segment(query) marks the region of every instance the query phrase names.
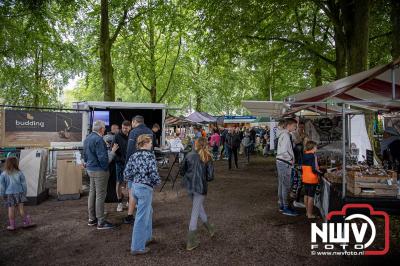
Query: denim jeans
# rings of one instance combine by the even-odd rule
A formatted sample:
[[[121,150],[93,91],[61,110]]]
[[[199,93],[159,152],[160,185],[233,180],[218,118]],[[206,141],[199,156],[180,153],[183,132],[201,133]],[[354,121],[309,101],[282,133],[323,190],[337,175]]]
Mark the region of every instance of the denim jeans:
[[[278,196],[280,204],[284,206],[284,207],[288,207],[288,197],[290,189],[290,182],[292,170],[292,166],[278,160],[276,162],[277,166],[278,176]]]
[[[193,201],[192,208],[191,217],[189,227],[189,231],[193,231],[197,230],[197,223],[199,216],[203,223],[207,223],[207,216],[205,212],[203,204],[205,199],[205,195],[204,195],[194,192],[192,196],[192,203]]]
[[[153,189],[146,185],[137,183],[133,183],[132,190],[132,195],[137,203],[137,208],[132,236],[131,251],[143,251],[145,248],[146,241],[150,240],[152,236],[152,203]]]

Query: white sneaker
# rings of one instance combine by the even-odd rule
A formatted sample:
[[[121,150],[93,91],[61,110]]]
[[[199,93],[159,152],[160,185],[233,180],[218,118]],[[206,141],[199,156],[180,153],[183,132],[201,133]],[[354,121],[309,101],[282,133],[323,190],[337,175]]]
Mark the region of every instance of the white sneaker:
[[[123,204],[122,203],[118,203],[117,208],[117,212],[123,212]]]
[[[293,203],[294,207],[301,208],[305,208],[305,205],[304,204],[300,202],[294,201]]]
[[[126,202],[126,206],[128,209],[129,205],[129,201]]]

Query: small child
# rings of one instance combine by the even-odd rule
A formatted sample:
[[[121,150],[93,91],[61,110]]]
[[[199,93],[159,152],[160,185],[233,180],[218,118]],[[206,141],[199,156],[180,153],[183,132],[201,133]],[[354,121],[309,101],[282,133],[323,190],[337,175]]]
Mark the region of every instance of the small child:
[[[29,215],[25,214],[24,208],[24,204],[27,200],[26,196],[27,190],[27,186],[25,177],[19,169],[18,165],[18,161],[16,157],[10,157],[6,159],[4,170],[0,176],[0,196],[2,196],[6,202],[6,206],[8,207],[9,224],[6,229],[11,231],[16,229],[15,212],[16,206],[18,206],[19,212],[23,220],[23,226],[28,227],[32,225],[31,219]]]
[[[316,142],[312,141],[308,141],[305,146],[305,150],[303,155],[302,164],[302,180],[304,187],[305,192],[304,201],[305,207],[306,205],[307,216],[310,220],[317,217],[313,215],[314,200],[316,189],[319,182],[319,177],[317,176],[321,173],[318,168],[317,158],[315,154],[317,150],[317,146]]]

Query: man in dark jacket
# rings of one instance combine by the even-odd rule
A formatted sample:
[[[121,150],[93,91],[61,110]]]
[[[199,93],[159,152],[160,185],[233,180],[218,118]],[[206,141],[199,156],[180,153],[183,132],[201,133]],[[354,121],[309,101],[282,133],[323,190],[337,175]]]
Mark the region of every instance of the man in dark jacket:
[[[159,137],[160,133],[160,129],[161,129],[159,124],[158,123],[154,123],[156,124],[153,124],[152,128],[153,136],[153,148],[156,147],[160,147],[160,143],[159,141],[160,135]]]
[[[126,160],[129,160],[130,156],[134,153],[135,153],[137,148],[136,146],[137,137],[143,134],[146,134],[152,137],[153,137],[153,133],[151,129],[150,129],[144,124],[144,120],[143,116],[137,115],[132,120],[132,129],[129,135],[127,150],[126,156]]]
[[[236,168],[240,168],[238,166],[238,150],[240,146],[241,141],[240,138],[239,131],[232,128],[229,129],[229,130],[225,141],[228,154],[229,171],[232,167],[232,155],[234,158]]]
[[[83,157],[88,174],[90,178],[90,188],[88,202],[89,226],[93,226],[97,225],[97,229],[112,229],[114,226],[105,220],[104,209],[104,204],[106,196],[109,173],[109,161],[107,147],[105,141],[102,139],[105,132],[105,122],[98,120],[93,123],[92,133],[90,133],[84,141],[83,148]]]
[[[118,144],[119,148],[116,152],[115,164],[116,168],[116,192],[118,200],[117,212],[123,212],[122,195],[122,189],[121,185],[124,181],[123,174],[126,162],[126,154],[128,142],[128,136],[131,129],[131,125],[130,121],[124,121],[122,124],[121,131],[116,134],[114,138],[114,141],[111,146],[112,147],[114,143]]]
[[[139,115],[136,115],[132,120],[132,129],[129,135],[126,156],[126,162],[129,161],[130,156],[135,153],[137,149],[136,145],[138,137],[143,134],[147,134],[153,138],[153,134],[152,130],[147,127],[144,123],[144,117]],[[130,194],[129,197],[128,216],[124,218],[124,223],[129,224],[134,222],[134,220],[133,213],[135,208],[135,204],[134,197],[132,197],[132,193],[131,191],[132,187],[132,183],[128,180],[128,189]]]

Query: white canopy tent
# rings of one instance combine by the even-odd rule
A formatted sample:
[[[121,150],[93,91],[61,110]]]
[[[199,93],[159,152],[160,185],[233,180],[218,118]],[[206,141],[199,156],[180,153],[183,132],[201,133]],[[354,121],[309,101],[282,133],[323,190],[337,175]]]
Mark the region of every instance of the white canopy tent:
[[[276,117],[280,117],[288,108],[290,106],[281,101],[254,101],[248,100],[250,101],[242,101],[242,105],[249,110],[252,114],[253,115],[257,116]]]

